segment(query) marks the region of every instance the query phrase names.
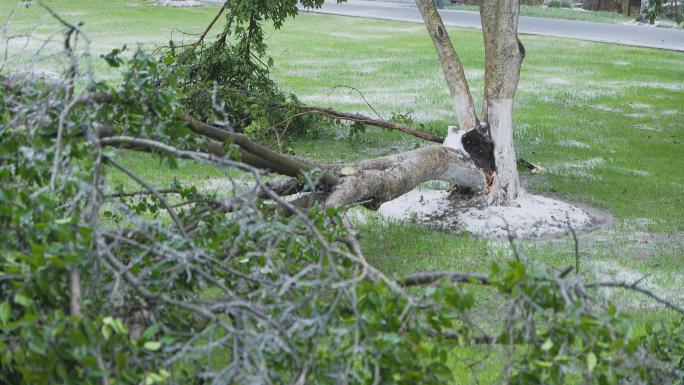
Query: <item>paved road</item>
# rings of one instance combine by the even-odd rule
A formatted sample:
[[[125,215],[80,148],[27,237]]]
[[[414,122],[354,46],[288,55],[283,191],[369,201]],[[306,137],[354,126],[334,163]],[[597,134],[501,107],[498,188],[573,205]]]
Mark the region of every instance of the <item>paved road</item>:
[[[599,23],[521,16],[519,20],[519,33],[523,34],[542,35],[644,47],[684,51],[684,30],[668,28],[658,28],[646,26]],[[423,23],[417,8],[411,4],[361,0],[350,0],[346,3],[338,4],[331,0],[327,0],[322,9],[308,11],[318,13],[399,21]],[[449,26],[471,28],[481,28],[479,14],[475,12],[447,10],[442,10],[441,14],[445,24]]]

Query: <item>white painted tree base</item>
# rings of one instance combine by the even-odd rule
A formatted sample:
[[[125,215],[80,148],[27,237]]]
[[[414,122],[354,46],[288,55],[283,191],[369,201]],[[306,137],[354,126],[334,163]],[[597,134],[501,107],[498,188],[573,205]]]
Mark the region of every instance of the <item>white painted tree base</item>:
[[[571,226],[578,233],[590,232],[595,228],[595,219],[584,209],[553,199],[535,195],[527,194],[517,199],[509,206],[465,207],[449,198],[449,192],[442,190],[414,190],[382,205],[378,211],[386,218],[397,220],[409,220],[450,231],[464,231],[478,236],[500,238],[507,237],[509,232],[516,238],[552,237],[567,234]]]

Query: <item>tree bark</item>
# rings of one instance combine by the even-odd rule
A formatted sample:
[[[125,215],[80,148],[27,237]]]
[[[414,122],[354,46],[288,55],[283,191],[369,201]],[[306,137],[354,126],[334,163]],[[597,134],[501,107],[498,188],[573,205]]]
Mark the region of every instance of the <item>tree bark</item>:
[[[524,55],[524,48],[517,37],[517,27],[519,11],[519,1],[483,0],[480,8],[486,57],[485,72],[485,85],[482,116],[488,127],[494,146],[494,158],[496,174],[489,199],[490,204],[508,204],[525,192],[521,187],[516,166],[516,158],[512,140],[512,113],[513,99],[518,85],[520,69]]]
[[[484,172],[467,157],[460,154],[454,150],[443,146],[431,146],[386,157],[365,160],[358,163],[356,173],[342,178],[326,201],[326,206],[330,207],[341,206],[363,202],[369,207],[376,208],[385,202],[391,200],[412,190],[420,183],[435,180],[444,181],[468,188],[481,193],[487,190],[487,182]]]
[[[512,130],[512,107],[513,103],[512,99],[502,101],[490,102],[486,117],[489,127],[492,140],[494,144],[494,160],[496,168],[496,172],[488,201],[491,205],[507,205],[517,198],[521,196],[524,192],[520,184],[517,168],[516,155],[513,145]]]
[[[461,129],[474,129],[478,127],[475,107],[464,72],[462,65],[435,5],[434,0],[416,0],[417,5],[437,52],[450,93],[458,122]]]

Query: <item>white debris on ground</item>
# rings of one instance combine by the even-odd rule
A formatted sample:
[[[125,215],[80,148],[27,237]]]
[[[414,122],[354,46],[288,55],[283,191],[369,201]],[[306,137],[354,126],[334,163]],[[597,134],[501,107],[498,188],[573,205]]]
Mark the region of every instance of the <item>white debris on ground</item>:
[[[158,6],[176,7],[180,8],[185,7],[196,7],[201,6],[204,4],[199,1],[193,0],[158,0],[157,3]]]
[[[509,233],[516,238],[550,237],[567,234],[571,228],[578,233],[585,233],[593,230],[595,226],[594,218],[584,209],[554,199],[528,194],[516,200],[509,206],[499,206],[460,208],[450,199],[448,190],[420,190],[416,189],[382,205],[378,211],[386,218],[397,220],[409,220],[447,230],[468,232],[480,236],[498,238],[507,237]]]

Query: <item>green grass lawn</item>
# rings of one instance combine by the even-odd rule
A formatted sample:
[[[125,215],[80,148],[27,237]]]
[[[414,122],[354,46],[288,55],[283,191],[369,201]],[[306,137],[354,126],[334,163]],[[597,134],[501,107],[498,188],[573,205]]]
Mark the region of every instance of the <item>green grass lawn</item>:
[[[528,53],[523,65],[514,113],[515,139],[518,155],[545,168],[541,175],[522,174],[527,190],[591,206],[613,215],[616,221],[608,230],[580,237],[580,250],[583,267],[592,275],[630,280],[651,273],[646,282],[651,289],[678,303],[684,303],[684,65],[684,54],[672,52],[536,36],[520,36]],[[342,90],[330,92],[336,84],[360,88],[369,102],[385,117],[398,113],[409,114],[417,122],[442,135],[446,133],[446,126],[455,124],[447,90],[430,39],[421,25],[329,16],[302,15],[281,30],[268,33],[268,43],[275,62],[274,75],[283,88],[298,95],[306,103],[371,114],[359,95]],[[367,259],[388,274],[437,269],[484,271],[491,262],[510,258],[510,249],[499,242],[437,232],[417,225],[386,222],[373,217],[360,226]],[[160,8],[129,0],[89,1],[47,1],[72,21],[84,21],[96,56],[122,45],[151,47],[166,43],[172,34],[201,32],[216,11],[215,7],[184,9]],[[343,127],[319,127],[320,139],[296,139],[290,145],[298,155],[326,162],[340,162],[394,153],[425,144],[401,134],[372,128],[351,144]],[[175,178],[207,190],[224,182],[228,172],[186,162],[177,170],[171,170],[144,154],[127,154],[120,158],[128,167],[164,186]],[[482,99],[484,54],[480,32],[453,28],[451,35],[462,60],[477,103]],[[561,269],[575,262],[571,238],[521,241],[521,248],[532,258],[542,260]],[[40,19],[45,23],[38,29],[44,33],[51,27],[35,8],[19,8],[12,24],[15,31],[28,30]],[[638,312],[645,322],[660,313],[641,306],[640,298],[615,292],[607,293],[626,309]],[[483,309],[496,308],[495,298],[485,291],[477,294]],[[117,81],[101,62],[94,68],[112,81]],[[0,2],[0,19],[9,13],[11,1]],[[495,317],[496,311],[482,311],[481,318]],[[113,184],[123,183],[123,178],[114,175]]]

